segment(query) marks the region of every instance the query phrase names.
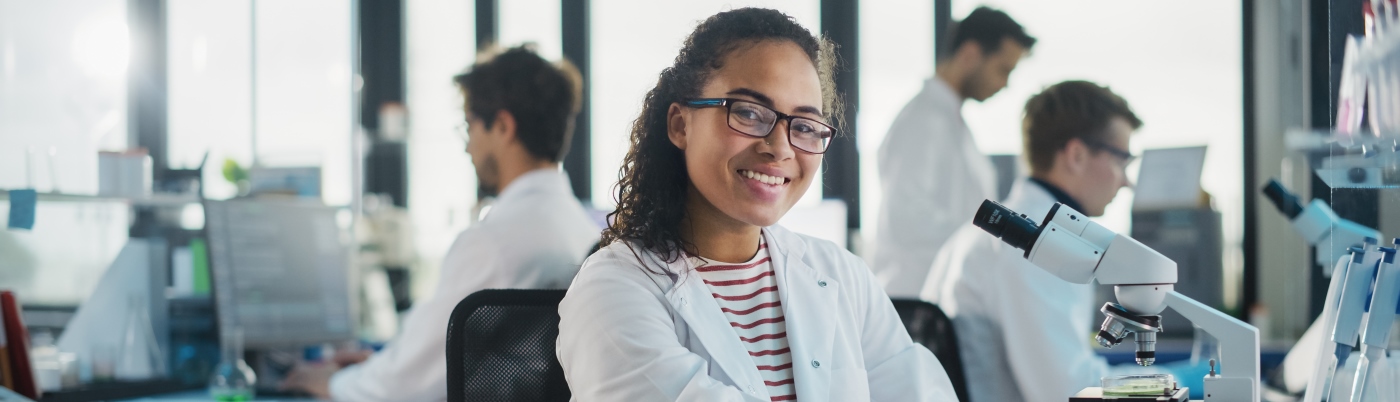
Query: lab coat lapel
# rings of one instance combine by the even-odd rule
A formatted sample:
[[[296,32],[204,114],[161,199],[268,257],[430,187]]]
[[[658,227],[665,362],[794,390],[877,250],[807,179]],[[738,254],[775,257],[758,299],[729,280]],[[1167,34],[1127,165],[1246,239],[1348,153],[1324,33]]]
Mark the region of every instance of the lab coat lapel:
[[[834,279],[825,276],[801,260],[807,249],[805,242],[798,236],[781,228],[769,228],[764,230],[769,245],[788,331],[789,345],[792,351],[793,370],[797,395],[804,402],[827,402],[830,397],[831,364],[835,337],[835,315],[840,286]],[[814,362],[824,366],[815,367]]]
[[[1013,185],[1004,204],[1008,207],[1032,217],[1045,216],[1056,202],[1054,196],[1042,187],[1025,178],[1020,178]]]
[[[673,272],[679,272],[677,282],[667,294],[668,300],[700,341],[714,363],[732,379],[739,383],[740,390],[747,392],[763,400],[769,399],[763,380],[747,350],[731,327],[730,323],[713,297],[710,290],[700,277],[691,272],[684,257],[667,266]]]

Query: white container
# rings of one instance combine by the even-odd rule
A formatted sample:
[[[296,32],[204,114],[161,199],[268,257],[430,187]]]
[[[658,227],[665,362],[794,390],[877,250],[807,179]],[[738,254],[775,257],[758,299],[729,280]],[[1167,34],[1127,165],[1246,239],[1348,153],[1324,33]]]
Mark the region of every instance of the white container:
[[[148,198],[152,193],[152,178],[153,162],[149,155],[143,150],[137,151],[117,152],[99,151],[99,181],[98,194],[103,196],[141,198]]]

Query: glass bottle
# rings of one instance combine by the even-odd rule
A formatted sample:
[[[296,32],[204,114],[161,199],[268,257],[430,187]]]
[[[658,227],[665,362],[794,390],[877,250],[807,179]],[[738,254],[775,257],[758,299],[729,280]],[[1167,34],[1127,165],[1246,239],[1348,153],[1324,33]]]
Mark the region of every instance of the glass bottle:
[[[121,354],[117,362],[115,373],[118,380],[133,381],[147,380],[163,376],[165,371],[165,359],[156,340],[150,314],[149,307],[144,298],[137,295],[128,296],[127,322],[122,335],[122,344]]]
[[[230,328],[225,330],[221,340],[221,347],[222,357],[209,382],[209,393],[214,400],[222,402],[238,402],[251,401],[255,395],[256,375],[243,359],[243,336],[240,328]]]

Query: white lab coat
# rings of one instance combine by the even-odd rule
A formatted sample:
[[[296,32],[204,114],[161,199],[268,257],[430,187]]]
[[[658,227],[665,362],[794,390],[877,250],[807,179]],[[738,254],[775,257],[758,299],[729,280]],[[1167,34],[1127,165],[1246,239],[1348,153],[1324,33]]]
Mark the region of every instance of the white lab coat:
[[[1067,282],[1025,260],[1022,252],[969,223],[973,212],[967,212],[969,222],[957,231],[936,258],[920,297],[937,305],[952,318],[969,388],[969,398],[975,401],[1009,401],[1062,402],[1085,387],[1099,386],[1101,377],[1110,374],[1143,372],[1147,370],[1123,366],[1111,368],[1103,358],[1095,354],[1090,343],[1097,328],[1094,318],[1094,285]],[[1045,216],[1056,202],[1055,197],[1039,185],[1022,178],[1014,184],[1004,206],[1033,218]]]
[[[399,336],[365,362],[346,368],[333,376],[330,387],[333,400],[340,401],[446,401],[446,327],[452,310],[467,295],[487,288],[528,288],[561,289],[568,286],[583,259],[600,238],[601,230],[574,197],[566,176],[557,169],[540,169],[520,176],[501,192],[488,216],[459,235],[444,258],[439,282],[433,295],[417,303],[407,315]]]
[[[635,253],[619,241],[590,256],[560,306],[561,324],[556,349],[575,401],[768,401],[767,389],[754,363],[704,282],[688,268],[684,259],[665,265],[656,254],[639,249]],[[911,341],[888,297],[877,285],[860,259],[831,243],[773,226],[762,230],[769,247],[786,319],[798,399],[804,402],[901,401],[954,401],[956,397],[945,371],[930,351]]]
[[[961,114],[962,100],[942,79],[935,77],[926,81],[924,89],[903,108],[891,126],[879,150],[879,171],[882,193],[876,229],[872,267],[880,283],[891,297],[918,297],[935,255],[951,235],[971,218],[983,199],[996,199],[996,171],[989,159],[978,148]]]

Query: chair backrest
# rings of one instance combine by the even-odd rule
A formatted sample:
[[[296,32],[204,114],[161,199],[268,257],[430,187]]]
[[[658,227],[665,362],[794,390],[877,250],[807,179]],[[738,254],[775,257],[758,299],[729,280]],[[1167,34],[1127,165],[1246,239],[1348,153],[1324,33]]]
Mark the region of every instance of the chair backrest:
[[[567,402],[571,395],[555,353],[555,343],[558,333],[559,316],[557,308],[566,291],[562,290],[489,289],[476,292],[463,299],[455,308],[449,321],[447,339],[447,360],[448,400],[453,402],[474,401],[504,401]]]
[[[965,402],[970,400],[967,394],[966,379],[952,322],[936,305],[917,299],[891,299],[897,312],[914,342],[921,344],[932,351],[943,366],[951,380],[959,400]]]

